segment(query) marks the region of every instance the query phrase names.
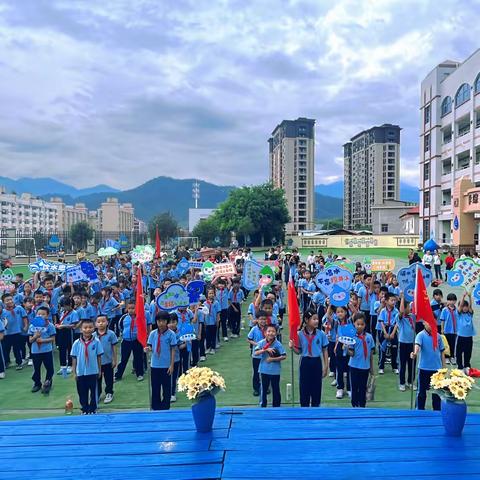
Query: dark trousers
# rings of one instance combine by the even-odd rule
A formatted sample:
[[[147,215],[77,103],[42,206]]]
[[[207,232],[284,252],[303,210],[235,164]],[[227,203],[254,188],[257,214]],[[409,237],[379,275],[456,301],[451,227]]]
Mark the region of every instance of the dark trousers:
[[[170,405],[172,380],[170,375],[167,372],[168,368],[158,368],[152,367],[150,371],[152,392],[151,406],[153,410],[170,410]]]
[[[456,358],[458,369],[469,368],[471,367],[470,359],[471,360],[473,345],[473,337],[467,337],[457,336],[456,349]]]
[[[322,361],[321,357],[301,357],[300,364],[299,380],[300,402],[301,407],[319,407],[321,402],[322,380]]]
[[[399,381],[400,385],[405,385],[406,373],[408,369],[407,380],[407,384],[412,384],[413,380],[414,361],[410,357],[411,352],[413,352],[413,343],[404,343],[400,342],[399,345],[400,369],[399,370]]]
[[[182,374],[187,372],[190,366],[190,353],[188,350],[187,346],[184,347],[186,348],[179,350],[180,356],[180,374]]]
[[[417,410],[425,410],[426,401],[427,395],[427,391],[430,390],[430,381],[431,377],[437,370],[428,370],[418,369],[418,381],[417,404]],[[438,394],[432,393],[432,404],[433,410],[441,410],[441,400]]]
[[[22,338],[20,343],[20,347],[22,359],[26,359],[27,357],[27,348],[28,346],[29,357],[31,354],[31,346],[29,342],[29,336],[27,335],[21,335]]]
[[[449,346],[450,352],[450,358],[455,358],[457,334],[446,333],[445,336],[447,340]]]
[[[5,371],[6,367],[5,363],[6,361],[4,357],[4,340],[2,341],[0,341],[0,373],[2,373]]]
[[[114,317],[109,319],[109,329],[113,331],[118,336],[116,337],[120,336],[120,332],[119,323],[122,316],[123,315],[118,315]]]
[[[98,398],[102,393],[102,377],[105,381],[105,394],[113,394],[113,385],[114,373],[113,368],[111,363],[102,365],[101,370],[102,376],[98,380],[98,384],[97,388]]]
[[[335,345],[335,341],[330,341],[328,345],[329,366],[329,371],[335,373],[336,371],[336,366]]]
[[[70,354],[71,349],[72,345],[72,338],[73,333],[71,329],[66,328],[62,328],[57,330],[56,337],[56,343],[58,347],[59,351],[59,362],[61,367],[71,366],[72,364]]]
[[[193,340],[191,343],[191,366],[193,367],[198,365],[199,359],[200,341],[198,340]]]
[[[82,412],[87,413],[92,413],[96,411],[97,407],[97,385],[98,375],[94,374],[92,375],[77,376],[77,390],[79,397]]]
[[[281,403],[280,382],[280,375],[271,375],[261,373],[261,407],[267,407],[267,393],[271,385],[272,395],[272,407],[280,407]]]
[[[302,306],[302,312],[304,313],[308,310],[311,303],[311,296],[305,293],[304,292],[301,296]]]
[[[54,370],[53,352],[46,352],[40,353],[32,354],[32,358],[34,371],[32,377],[35,386],[42,386],[41,377],[41,367],[43,363],[46,371],[45,381],[52,381]]]
[[[337,389],[345,390],[344,375],[347,372],[347,391],[350,391],[350,378],[348,374],[349,369],[348,365],[349,357],[343,355],[342,344],[338,343],[336,350],[336,371]]]
[[[199,341],[199,350],[200,356],[205,357],[205,353],[206,349],[205,345],[206,343],[206,327],[204,323],[200,323],[199,327],[200,337],[201,337]]]
[[[377,322],[377,315],[371,315],[370,318],[371,332],[370,332],[372,336],[374,341],[374,345],[376,346],[377,340],[377,332],[378,332],[376,328]]]
[[[319,304],[317,309],[317,313],[319,320],[323,319],[323,318],[325,314],[325,308],[323,304]]]
[[[366,393],[369,373],[369,369],[361,369],[353,367],[350,367],[351,389],[352,394],[351,401],[352,407],[362,407],[362,408],[366,406]]]
[[[362,312],[365,316],[365,322],[366,326],[365,330],[367,333],[371,333],[373,327],[374,328],[376,327],[371,325],[371,320],[370,311],[361,310],[363,311]]]
[[[398,369],[398,339],[396,334],[393,339],[388,339],[390,340],[386,341],[390,343],[390,349],[391,363],[392,369]],[[386,355],[387,351],[380,348],[379,357],[379,369],[384,369],[385,367]],[[380,334],[380,346],[384,340],[383,330]]]
[[[227,323],[228,319],[228,309],[224,309],[220,311],[220,319],[222,336],[225,338],[226,337],[228,337]]]
[[[233,304],[238,311],[235,311],[233,307],[231,305],[229,308],[228,313],[228,317],[231,330],[233,335],[239,335],[240,331],[241,309],[241,307],[239,303],[234,303],[236,304]]]
[[[434,265],[435,275],[436,279],[438,280],[442,280],[442,278],[441,265]]]
[[[115,375],[115,379],[121,379],[126,368],[130,357],[130,354],[133,353],[133,365],[135,372],[137,376],[143,376],[144,372],[143,355],[143,347],[138,340],[122,340],[121,347],[121,360],[117,368]]]
[[[217,326],[215,325],[206,325],[206,348],[207,350],[212,349],[216,349],[217,333]]]
[[[181,361],[176,361],[178,362],[174,362],[174,366],[173,371],[171,377],[171,395],[176,395],[177,381],[179,374],[180,367]]]
[[[8,366],[10,362],[10,353],[12,349],[15,358],[16,365],[21,365],[22,361],[21,349],[22,335],[19,333],[16,334],[6,335],[5,334],[3,342],[3,348],[4,358],[6,366]]]
[[[254,392],[260,392],[260,376],[258,370],[260,363],[261,359],[259,358],[252,357],[252,385]]]

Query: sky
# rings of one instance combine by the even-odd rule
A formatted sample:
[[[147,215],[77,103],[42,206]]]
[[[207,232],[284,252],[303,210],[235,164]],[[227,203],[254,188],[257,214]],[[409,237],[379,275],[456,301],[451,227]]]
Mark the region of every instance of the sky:
[[[343,178],[343,144],[361,130],[387,122],[401,125],[401,180],[417,186],[418,177],[420,81],[444,59],[463,61],[480,46],[474,39],[478,33],[480,1],[404,0],[289,0],[0,0],[0,174],[13,178],[50,176],[80,188],[103,183],[125,190],[160,175],[182,178],[196,177],[221,185],[257,184],[268,179],[268,137],[279,122],[301,116],[316,119],[316,183],[330,183]]]

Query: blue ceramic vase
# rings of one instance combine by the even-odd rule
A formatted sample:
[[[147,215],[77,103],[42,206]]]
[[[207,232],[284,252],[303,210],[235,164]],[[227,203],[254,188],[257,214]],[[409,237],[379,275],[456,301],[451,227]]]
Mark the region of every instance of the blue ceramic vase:
[[[441,407],[442,419],[447,436],[461,436],[465,424],[467,411],[467,404],[463,401],[453,401],[443,398],[441,402]]]
[[[216,406],[216,400],[214,395],[208,394],[200,397],[197,402],[192,405],[192,412],[197,431],[203,433],[212,431],[212,428],[215,414]]]

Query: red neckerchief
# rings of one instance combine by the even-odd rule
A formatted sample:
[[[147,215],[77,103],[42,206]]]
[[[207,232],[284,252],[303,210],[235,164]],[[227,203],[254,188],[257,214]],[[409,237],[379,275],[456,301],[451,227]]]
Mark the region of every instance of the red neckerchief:
[[[233,303],[237,303],[237,293],[234,289],[233,294]]]
[[[434,344],[433,335],[425,330],[424,330],[428,336],[429,335],[432,339],[432,344],[433,350],[436,350],[436,348]]]
[[[387,321],[387,325],[390,326],[391,322],[391,318],[392,310],[390,310],[387,308],[386,308],[388,320]]]
[[[88,348],[90,344],[91,344],[94,340],[93,336],[89,341],[85,341],[82,336],[81,338],[80,336],[80,341],[84,346],[85,358],[88,363],[89,355]]]
[[[366,291],[365,301],[368,302],[369,300],[369,289],[368,291],[367,287],[365,287]]]
[[[357,332],[357,336],[362,342],[363,348],[364,358],[367,359],[368,353],[366,338],[366,335],[364,334],[358,334]]]
[[[72,311],[72,310],[68,312],[64,312],[61,318],[60,317],[59,325],[63,325],[63,323],[66,318]]]
[[[98,331],[97,330],[97,335],[98,335],[100,342],[101,340],[103,337],[103,336],[107,335],[108,331],[108,327],[103,334]]]
[[[266,325],[268,326],[272,325],[271,316],[267,316],[266,321]]]
[[[415,330],[415,328],[413,320],[410,314],[406,316],[403,317],[406,318],[409,320],[410,325],[413,330]]]
[[[156,350],[156,354],[159,355],[161,351],[161,336],[166,332],[161,332],[158,330],[157,329],[158,335],[157,334]]]
[[[311,333],[310,334],[306,328],[305,327],[303,332],[308,343],[308,353],[310,357],[313,357],[313,353],[312,350],[313,340],[315,339],[316,335],[316,329]]]
[[[268,342],[266,339],[265,342],[266,342],[264,347],[263,348],[264,351],[270,348],[274,344],[275,340],[275,338],[272,342]]]
[[[133,331],[135,327],[135,314],[130,316],[131,320],[130,325],[130,331],[131,335],[133,335]]]
[[[452,319],[454,330],[455,333],[456,331],[456,322],[455,313],[455,308],[451,309],[449,306],[448,309],[450,313]]]
[[[15,309],[15,306],[11,307],[6,307],[6,310],[10,312],[11,313],[13,313]]]
[[[208,316],[210,316],[211,312],[211,310],[212,302],[209,300],[207,300],[208,309],[209,311]]]

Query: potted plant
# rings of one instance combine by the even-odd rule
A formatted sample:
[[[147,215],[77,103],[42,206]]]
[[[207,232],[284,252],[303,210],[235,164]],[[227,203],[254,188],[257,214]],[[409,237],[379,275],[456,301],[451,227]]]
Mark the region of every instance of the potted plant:
[[[192,412],[197,431],[200,432],[211,432],[215,415],[216,403],[215,395],[218,391],[226,389],[224,378],[217,372],[207,367],[193,367],[186,373],[180,376],[178,383],[178,390],[186,392],[187,398],[194,401],[192,405]]]
[[[467,409],[465,399],[475,383],[474,379],[466,375],[462,370],[456,369],[450,371],[446,368],[442,368],[432,375],[430,385],[442,398],[441,410],[442,414],[442,418],[446,433],[450,436],[461,436],[465,424]]]

